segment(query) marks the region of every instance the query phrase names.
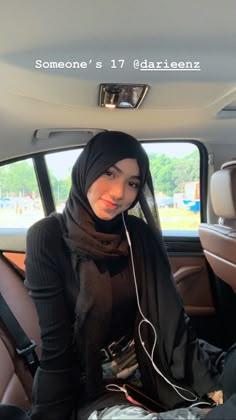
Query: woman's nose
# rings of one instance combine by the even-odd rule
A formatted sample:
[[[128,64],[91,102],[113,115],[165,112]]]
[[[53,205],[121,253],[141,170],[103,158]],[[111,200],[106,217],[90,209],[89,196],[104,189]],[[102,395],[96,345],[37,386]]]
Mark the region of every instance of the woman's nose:
[[[121,182],[114,184],[110,194],[113,199],[116,200],[123,198],[124,192],[124,184]]]

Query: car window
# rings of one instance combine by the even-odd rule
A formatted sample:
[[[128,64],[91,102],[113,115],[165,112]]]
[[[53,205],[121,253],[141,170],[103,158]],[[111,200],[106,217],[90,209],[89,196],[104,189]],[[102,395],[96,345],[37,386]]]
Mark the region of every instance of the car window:
[[[195,144],[184,142],[154,142],[150,143],[142,143],[149,157],[151,171],[154,183],[155,198],[159,211],[161,225],[164,235],[197,235],[200,219],[200,157],[198,148]],[[27,227],[44,216],[40,195],[33,164],[32,159],[27,159],[8,164],[0,167],[0,227]],[[81,149],[76,149],[46,154],[45,158],[47,166],[56,209],[58,212],[62,212],[71,187],[71,171],[74,163],[82,151]]]
[[[194,144],[190,143],[170,142],[161,143],[155,142],[144,144],[144,147],[149,157],[150,162],[150,166],[154,184],[155,198],[158,206],[161,225],[164,235],[197,235],[200,219],[200,157],[198,147]]]
[[[165,235],[170,235],[174,234],[181,235],[184,233],[188,235],[196,235],[200,221],[200,157],[198,147],[194,144],[187,142],[154,142],[150,143],[142,143],[149,157],[151,171],[154,183],[155,197],[159,210],[161,225],[163,231]],[[69,191],[71,183],[71,170],[74,163],[82,149],[77,149],[49,154],[45,157],[48,167],[54,199],[57,211],[61,212],[63,210]]]
[[[0,228],[26,228],[44,216],[42,205],[32,159],[26,159],[20,161],[0,166]]]
[[[71,173],[73,165],[83,149],[82,148],[76,149],[52,153],[45,155],[45,160],[47,165],[52,191],[56,209],[58,212],[62,212],[63,209],[68,196],[71,184]]]

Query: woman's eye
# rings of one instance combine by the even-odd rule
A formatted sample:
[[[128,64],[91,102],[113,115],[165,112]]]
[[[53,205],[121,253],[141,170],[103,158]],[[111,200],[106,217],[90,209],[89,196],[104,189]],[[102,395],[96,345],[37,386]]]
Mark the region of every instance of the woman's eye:
[[[105,174],[110,177],[114,175],[113,174],[112,171],[108,170],[107,171],[106,169]]]
[[[139,188],[139,184],[134,182],[129,182],[130,187],[132,187],[134,189],[138,189]]]

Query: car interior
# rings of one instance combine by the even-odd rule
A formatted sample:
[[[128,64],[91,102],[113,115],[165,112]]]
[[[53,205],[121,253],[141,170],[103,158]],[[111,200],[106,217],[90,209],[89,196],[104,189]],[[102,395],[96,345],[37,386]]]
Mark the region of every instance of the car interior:
[[[24,3],[14,0],[3,5],[1,10],[0,73],[1,106],[0,115],[0,293],[29,339],[35,343],[35,351],[40,360],[40,329],[34,304],[24,284],[27,229],[32,223],[56,210],[62,212],[68,186],[55,171],[66,171],[69,178],[70,164],[65,169],[67,153],[72,153],[73,160],[92,136],[104,130],[124,131],[136,137],[150,152],[150,157],[160,159],[159,166],[152,165],[153,173],[168,178],[169,186],[173,177],[172,164],[178,165],[176,178],[181,179],[177,187],[160,187],[157,198],[163,236],[170,260],[174,277],[186,310],[199,337],[226,350],[236,340],[232,321],[236,314],[236,111],[235,3],[231,0],[225,3],[218,0],[204,2],[149,0],[123,1],[117,2],[105,0],[98,2],[87,0],[65,2],[56,0]],[[33,379],[25,358],[0,315],[0,403],[15,405],[26,410],[30,409]],[[182,181],[185,162],[190,175],[193,165],[197,165],[197,174]],[[166,145],[171,161],[159,150]],[[51,158],[57,163],[57,168],[52,175]],[[186,225],[188,216],[194,218],[195,224]],[[34,178],[30,188],[28,168]],[[192,162],[192,150],[196,151],[198,157]]]

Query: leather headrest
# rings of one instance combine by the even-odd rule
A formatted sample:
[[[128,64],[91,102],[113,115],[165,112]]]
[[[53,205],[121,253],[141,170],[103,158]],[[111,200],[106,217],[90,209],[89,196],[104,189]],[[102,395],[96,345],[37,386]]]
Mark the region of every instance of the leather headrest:
[[[227,162],[222,165],[221,170],[217,171],[212,175],[210,189],[211,187],[211,195],[212,205],[215,213],[218,217],[222,217],[226,219],[236,220],[236,158],[234,160]]]

